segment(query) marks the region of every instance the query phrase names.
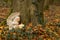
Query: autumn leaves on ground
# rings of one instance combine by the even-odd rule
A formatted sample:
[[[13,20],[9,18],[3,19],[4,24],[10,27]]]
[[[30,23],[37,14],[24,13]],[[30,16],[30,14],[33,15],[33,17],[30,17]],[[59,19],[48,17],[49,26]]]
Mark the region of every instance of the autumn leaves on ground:
[[[40,25],[34,26],[30,23],[30,24],[26,26],[22,29],[18,29],[20,28],[16,29],[10,30],[9,31],[8,26],[0,26],[0,40],[60,40],[60,27],[59,26],[55,26],[51,25],[52,26],[48,25],[47,25],[44,27]]]
[[[9,31],[8,26],[2,25],[4,26],[0,26],[0,40],[60,40],[60,27],[56,25],[53,25],[54,23],[52,23],[50,19],[50,23],[49,21],[45,26],[43,26],[39,24],[35,26],[32,25],[32,23],[30,23],[27,25],[25,25],[25,27],[21,29],[18,28],[10,30]],[[59,19],[55,19],[53,20],[52,21],[54,21],[55,23],[58,22],[59,22]],[[45,15],[47,15],[48,11],[47,12],[46,10]],[[48,15],[47,17],[49,18]],[[57,13],[57,15],[58,15],[58,14]]]
[[[0,40],[60,40],[60,27],[59,26],[55,26],[51,25],[53,26],[47,25],[44,26],[46,27],[42,27],[42,25],[38,24],[40,25],[34,26],[33,27],[32,23],[29,23],[29,24],[24,27],[25,28],[19,29],[20,28],[16,29],[18,28],[12,30],[8,30],[8,26],[1,26],[0,29]]]

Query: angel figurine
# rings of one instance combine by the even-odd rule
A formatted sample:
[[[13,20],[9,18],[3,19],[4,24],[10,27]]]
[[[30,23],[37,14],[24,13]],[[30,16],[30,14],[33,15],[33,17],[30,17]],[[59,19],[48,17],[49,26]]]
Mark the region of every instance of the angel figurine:
[[[19,24],[20,19],[21,21],[20,16],[20,12],[15,12],[11,14],[7,19],[7,25],[9,26],[9,30],[12,30],[14,28],[15,30],[16,27],[21,28],[25,27],[24,26],[24,24]]]

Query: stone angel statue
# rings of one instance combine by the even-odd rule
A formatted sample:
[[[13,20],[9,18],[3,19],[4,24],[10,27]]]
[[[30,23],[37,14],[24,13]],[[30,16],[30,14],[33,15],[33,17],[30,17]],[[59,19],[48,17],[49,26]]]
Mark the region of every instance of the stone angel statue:
[[[24,26],[24,24],[19,24],[19,23],[21,20],[20,16],[20,12],[15,12],[11,14],[7,19],[7,25],[9,26],[9,30],[12,30],[14,28],[23,28]]]

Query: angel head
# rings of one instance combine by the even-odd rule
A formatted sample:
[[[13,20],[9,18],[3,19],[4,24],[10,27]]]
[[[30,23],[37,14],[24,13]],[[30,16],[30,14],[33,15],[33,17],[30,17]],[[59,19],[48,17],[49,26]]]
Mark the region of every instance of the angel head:
[[[20,12],[16,12],[15,11],[13,20],[18,22],[19,20],[20,22]]]

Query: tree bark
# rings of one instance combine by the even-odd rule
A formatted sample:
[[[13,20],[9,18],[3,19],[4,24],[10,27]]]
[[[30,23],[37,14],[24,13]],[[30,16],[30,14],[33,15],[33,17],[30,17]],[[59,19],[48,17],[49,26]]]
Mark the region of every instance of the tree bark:
[[[44,17],[43,12],[44,0],[14,0],[13,5],[14,12],[15,11],[20,11],[21,15],[22,24],[23,23],[28,24],[30,22],[34,23],[33,24],[33,25],[42,24],[44,23]],[[34,1],[36,2],[33,2]]]

